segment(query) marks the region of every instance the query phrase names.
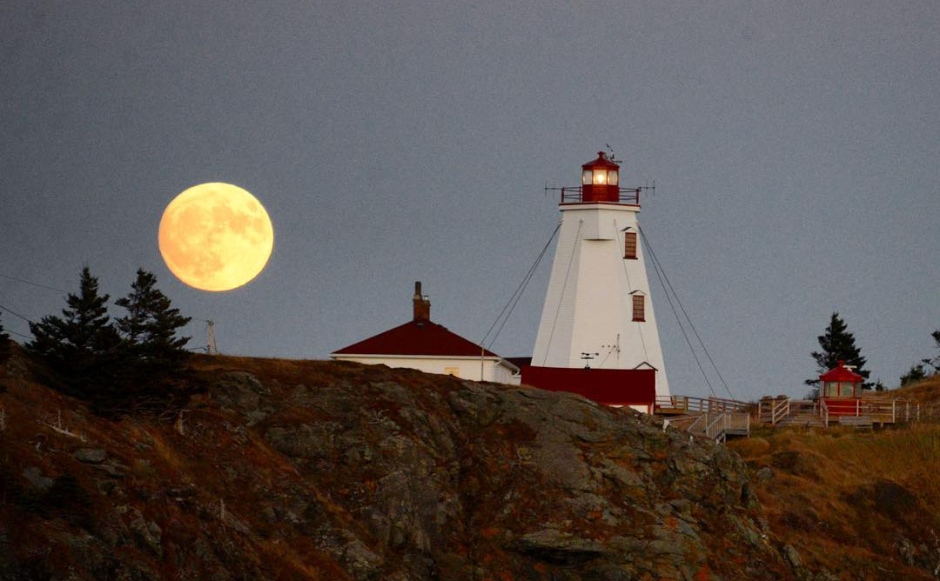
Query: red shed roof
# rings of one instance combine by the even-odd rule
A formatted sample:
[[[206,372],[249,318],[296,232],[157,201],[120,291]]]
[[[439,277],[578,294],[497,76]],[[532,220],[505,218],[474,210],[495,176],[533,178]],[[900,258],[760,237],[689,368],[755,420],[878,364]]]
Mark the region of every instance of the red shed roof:
[[[481,357],[481,346],[450,331],[444,326],[426,320],[424,321],[411,321],[399,326],[336,351],[333,355],[384,355],[407,356],[463,357]],[[482,353],[488,357],[500,357],[490,351],[483,349]]]
[[[845,367],[843,361],[839,361],[838,366],[820,376],[820,381],[827,382],[847,382],[858,383],[863,382],[865,378]]]

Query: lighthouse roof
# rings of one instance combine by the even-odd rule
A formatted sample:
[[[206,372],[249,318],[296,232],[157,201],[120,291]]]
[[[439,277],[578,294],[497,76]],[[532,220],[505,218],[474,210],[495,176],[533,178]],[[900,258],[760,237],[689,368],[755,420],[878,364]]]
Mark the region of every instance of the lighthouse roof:
[[[820,380],[824,382],[844,382],[859,383],[865,380],[863,376],[854,372],[845,366],[843,361],[839,361],[837,367],[821,375]]]
[[[603,151],[599,151],[597,158],[581,166],[585,170],[598,168],[611,169],[619,169],[619,165],[609,159]]]
[[[442,325],[427,320],[425,321],[411,321],[336,351],[333,355],[383,355],[449,357],[478,357],[482,355],[488,357],[500,357],[479,345],[452,332]]]

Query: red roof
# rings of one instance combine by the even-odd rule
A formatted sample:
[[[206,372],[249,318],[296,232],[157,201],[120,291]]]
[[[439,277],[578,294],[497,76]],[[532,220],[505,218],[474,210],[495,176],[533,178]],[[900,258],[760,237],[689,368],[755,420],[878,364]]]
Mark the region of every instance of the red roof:
[[[844,382],[859,383],[865,381],[864,377],[852,371],[844,366],[844,362],[840,361],[837,367],[820,376],[820,381],[827,382]]]
[[[481,346],[450,331],[444,326],[428,321],[411,321],[404,324],[336,351],[334,355],[383,355],[406,356],[463,357],[481,357]],[[482,353],[489,357],[500,357],[490,351],[483,349]]]
[[[582,167],[585,170],[593,170],[594,168],[613,169],[619,169],[619,165],[607,158],[604,151],[598,152],[598,157],[590,162],[583,164]]]

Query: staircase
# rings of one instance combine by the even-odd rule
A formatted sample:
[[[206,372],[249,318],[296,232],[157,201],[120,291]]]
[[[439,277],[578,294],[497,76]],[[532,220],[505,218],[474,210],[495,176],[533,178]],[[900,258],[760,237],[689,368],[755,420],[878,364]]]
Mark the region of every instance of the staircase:
[[[656,398],[655,407],[655,414],[669,419],[666,425],[688,432],[694,436],[707,438],[724,443],[729,436],[750,436],[750,403],[718,398],[702,398],[687,396],[665,396]]]
[[[796,414],[787,416],[774,424],[777,427],[816,427],[823,428],[827,427],[825,423],[818,414],[806,412]]]
[[[731,436],[750,436],[750,415],[745,412],[703,412],[669,418],[669,425],[689,433],[693,436],[707,438],[723,443]]]
[[[816,402],[809,400],[792,400],[786,397],[764,398],[759,402],[759,421],[764,424],[770,424],[776,427],[827,427],[821,416]]]

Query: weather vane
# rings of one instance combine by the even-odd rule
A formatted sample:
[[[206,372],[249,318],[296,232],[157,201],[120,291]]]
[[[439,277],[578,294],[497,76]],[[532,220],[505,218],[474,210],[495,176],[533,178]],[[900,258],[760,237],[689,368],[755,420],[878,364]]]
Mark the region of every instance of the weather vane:
[[[621,160],[618,160],[615,153],[610,145],[611,144],[604,143],[608,150],[607,157],[608,160],[619,165],[621,162]]]

